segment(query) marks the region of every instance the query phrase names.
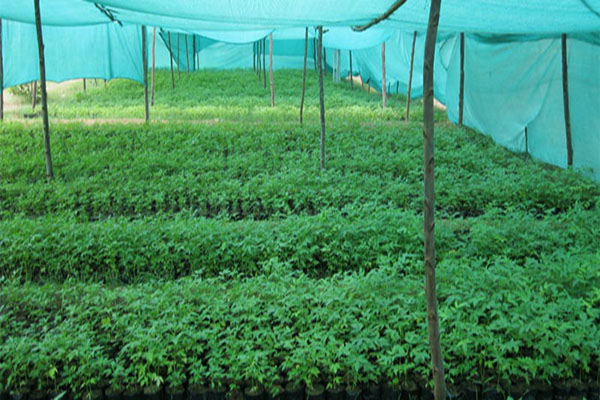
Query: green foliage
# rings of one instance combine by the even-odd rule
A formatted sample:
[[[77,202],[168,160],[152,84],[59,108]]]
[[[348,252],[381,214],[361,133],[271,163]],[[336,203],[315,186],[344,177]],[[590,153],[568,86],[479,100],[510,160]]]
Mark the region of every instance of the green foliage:
[[[280,380],[310,385],[323,381],[361,387],[388,379],[402,384],[409,379],[429,379],[429,361],[422,279],[419,275],[401,276],[395,268],[383,268],[367,273],[349,273],[316,280],[276,262],[271,273],[252,278],[200,279],[191,278],[118,287],[70,282],[43,286],[8,284],[0,288],[0,336],[0,379],[10,390],[27,384],[44,390],[71,390],[80,394],[99,386],[101,380],[144,386],[163,382],[174,386],[186,381],[217,387],[226,383],[232,387],[261,386],[268,389]],[[440,311],[449,379],[456,382],[550,381],[574,376],[590,383],[598,372],[600,331],[597,327],[600,317],[597,289],[600,285],[599,254],[569,258],[569,264],[561,257],[528,262],[525,269],[502,257],[485,269],[480,264],[450,260],[439,264]]]
[[[157,100],[152,124],[53,124],[52,141],[57,180],[46,183],[39,126],[11,122],[0,125],[0,392],[27,386],[57,392],[69,389],[82,397],[103,384],[137,386],[196,384],[208,386],[271,388],[282,381],[311,386],[319,382],[358,387],[384,381],[401,384],[413,379],[428,381],[430,372],[422,282],[422,141],[419,104],[414,104],[411,124],[398,120],[404,106],[402,96],[395,96],[382,111],[379,96],[327,82],[327,169],[318,171],[319,133],[316,79],[309,75],[305,126],[297,125],[299,72],[276,72],[277,108],[269,108],[269,91],[249,71],[186,73],[172,92],[167,72],[158,73]],[[436,238],[442,337],[448,376],[452,382],[547,381],[572,377],[589,382],[598,379],[600,323],[600,187],[575,172],[551,168],[505,151],[481,135],[450,125],[438,110],[436,177]],[[142,87],[131,82],[113,81],[107,87],[90,85],[86,93],[51,99],[51,114],[61,118],[143,118]]]

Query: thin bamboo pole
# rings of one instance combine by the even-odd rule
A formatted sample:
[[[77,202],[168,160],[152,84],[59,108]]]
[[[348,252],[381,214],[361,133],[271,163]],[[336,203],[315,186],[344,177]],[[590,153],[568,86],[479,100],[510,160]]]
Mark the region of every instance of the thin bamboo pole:
[[[181,75],[180,60],[180,33],[177,33],[177,59],[176,64],[177,62],[178,79],[180,79]]]
[[[31,85],[31,96],[32,106],[32,110],[35,110],[37,103],[37,81],[33,81]]]
[[[256,42],[253,42],[253,69],[256,73]]]
[[[570,168],[573,164],[573,152],[571,130],[570,110],[569,99],[568,76],[567,44],[567,35],[563,33],[561,37],[562,57],[562,74],[563,92],[564,114],[566,138],[567,154],[567,164]]]
[[[318,60],[317,60],[319,80],[319,88],[320,110],[321,133],[320,140],[320,168],[322,171],[325,167],[325,131],[326,127],[325,122],[324,91],[324,86],[323,82],[324,78],[323,69],[323,64],[321,58],[323,51],[322,41],[323,37],[323,27],[319,25],[318,30],[318,49],[317,54]]]
[[[275,94],[274,89],[273,68],[273,37],[271,33],[269,36],[269,78],[270,82],[271,100],[271,107],[275,107]]]
[[[197,71],[200,67],[200,55],[199,55],[201,47],[199,43],[196,50],[197,50],[195,58],[196,58],[196,69]]]
[[[341,50],[337,49],[335,49],[333,55],[333,60],[334,58],[333,65],[333,80],[336,84],[337,83],[341,82]]]
[[[353,73],[352,56],[352,52],[350,49],[349,54],[349,61],[350,75],[350,79],[351,89],[352,91],[354,86],[353,81]]]
[[[155,105],[154,104],[155,88],[155,55],[156,33],[156,27],[153,28],[152,57],[152,65],[151,86],[151,106]]]
[[[175,89],[174,68],[173,67],[173,50],[171,42],[171,35],[169,31],[168,34],[168,41],[170,53],[170,69],[171,75],[172,89]]]
[[[260,82],[261,76],[261,50],[261,40],[257,41],[257,76]]]
[[[197,36],[193,35],[192,48],[192,70],[195,71],[196,69],[196,37]]]
[[[313,55],[314,69],[316,73],[317,71],[317,52],[316,54],[317,48],[317,39],[315,38],[313,38]]]
[[[324,76],[327,76],[327,57],[326,50],[323,46],[322,41],[320,45],[322,49],[323,60],[323,64],[324,70],[323,68]]]
[[[189,75],[190,69],[189,50],[188,41],[188,35],[186,35],[185,38],[185,42],[186,58],[186,62],[187,72]]]
[[[146,30],[146,26],[142,25],[141,29],[142,33],[142,52],[143,72],[144,92],[145,114],[145,122],[148,124],[150,116],[149,106],[148,85],[148,62],[147,57]]]
[[[305,96],[306,84],[307,65],[308,45],[308,27],[306,27],[305,32],[305,46],[304,50],[303,71],[302,92],[301,96],[300,111],[300,125],[303,125],[303,112]]]
[[[416,43],[417,32],[416,31],[413,33],[413,37],[411,51],[411,56],[409,70],[409,75],[407,92],[406,107],[406,116],[405,118],[408,122],[410,118],[410,108],[411,98],[412,82],[414,62],[415,47]],[[399,85],[397,83],[397,92]]]
[[[44,144],[44,150],[46,169],[46,176],[49,181],[54,179],[53,165],[51,153],[49,119],[48,115],[47,94],[46,80],[45,59],[43,37],[41,17],[40,6],[40,0],[34,0],[35,16],[37,37],[39,57],[39,65],[42,107],[43,130]]]
[[[3,95],[4,87],[4,80],[3,61],[2,38],[2,19],[0,19],[0,121],[4,121],[4,93]]]
[[[265,90],[267,86],[267,77],[266,58],[266,38],[264,38],[263,41],[262,50],[263,48],[263,80],[264,84],[263,85]]]
[[[387,99],[386,78],[386,67],[385,46],[385,42],[383,42],[382,45],[381,49],[382,65],[382,105],[383,109],[387,108]]]
[[[433,83],[435,48],[441,5],[441,0],[431,0],[428,26],[427,30],[424,59],[423,86],[424,96],[423,100],[424,110],[423,135],[424,139],[424,239],[425,269],[425,287],[427,306],[427,315],[429,338],[434,385],[434,394],[435,400],[446,400],[446,390],[443,360],[441,346],[438,313],[435,272],[436,264],[434,235],[435,231],[435,214],[434,165],[434,88]]]
[[[464,105],[464,63],[465,41],[465,37],[463,31],[460,34],[460,77],[459,86],[458,123],[459,127],[463,125]]]

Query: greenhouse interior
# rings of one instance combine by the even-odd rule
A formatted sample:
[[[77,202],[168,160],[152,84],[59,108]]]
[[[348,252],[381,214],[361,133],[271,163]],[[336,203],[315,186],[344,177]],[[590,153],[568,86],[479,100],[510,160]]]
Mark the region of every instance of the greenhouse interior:
[[[289,400],[600,400],[600,3],[596,0],[300,0],[0,0],[0,400],[118,399]]]

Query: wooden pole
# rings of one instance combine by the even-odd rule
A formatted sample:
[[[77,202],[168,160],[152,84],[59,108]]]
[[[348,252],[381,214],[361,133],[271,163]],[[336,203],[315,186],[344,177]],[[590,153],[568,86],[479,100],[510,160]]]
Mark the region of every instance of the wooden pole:
[[[317,52],[316,54],[317,48],[317,39],[315,38],[313,38],[313,59],[315,72],[317,72]]]
[[[464,105],[464,61],[465,41],[465,37],[463,31],[460,34],[460,79],[459,86],[458,123],[459,127],[463,125]]]
[[[85,93],[87,89],[86,78],[83,78],[83,90]]]
[[[327,76],[327,65],[326,50],[323,46],[322,41],[320,44],[322,50],[323,60],[323,65],[324,69],[323,70],[324,76]]]
[[[266,65],[266,37],[265,39],[264,37],[262,46],[263,52],[263,75],[264,89],[266,89],[267,85]]]
[[[318,30],[318,49],[317,54],[318,60],[317,60],[319,80],[320,115],[321,128],[320,147],[320,168],[322,171],[325,167],[325,118],[324,95],[324,88],[323,81],[324,79],[322,58],[323,50],[322,42],[323,34],[323,27],[319,25]]]
[[[193,35],[193,39],[192,48],[193,48],[192,55],[192,70],[195,71],[196,69],[196,37],[197,36]]]
[[[446,391],[438,315],[435,272],[436,264],[434,232],[435,228],[435,218],[434,162],[434,88],[433,83],[435,48],[441,5],[441,0],[431,0],[430,12],[425,45],[423,80],[424,99],[423,97],[424,111],[423,134],[424,138],[424,237],[425,269],[425,288],[427,304],[428,327],[434,385],[434,394],[435,400],[446,400]]]
[[[351,89],[352,91],[354,86],[353,81],[353,73],[352,56],[352,52],[350,49],[349,54],[349,61],[350,75],[350,79]]]
[[[271,33],[269,36],[269,78],[270,82],[271,98],[271,107],[275,107],[275,94],[274,90],[273,69],[273,37]]]
[[[189,75],[190,69],[189,50],[188,43],[188,35],[186,35],[185,38],[185,42],[186,58],[186,62],[187,72]]]
[[[382,63],[382,103],[383,109],[387,108],[387,103],[386,82],[386,75],[385,54],[385,42],[383,42],[382,45],[381,49]]]
[[[148,78],[147,74],[148,70],[148,65],[146,43],[146,26],[143,24],[141,28],[142,32],[142,49],[143,73],[144,91],[145,113],[145,122],[148,123],[149,121],[149,109],[148,86]]]
[[[416,30],[413,34],[413,37],[411,51],[411,56],[409,70],[409,76],[407,92],[406,107],[406,116],[405,118],[407,122],[410,118],[410,107],[411,99],[412,79],[413,75],[414,57],[417,33]],[[398,83],[397,85],[397,92],[398,90]]]
[[[334,63],[333,72],[333,80],[336,84],[337,83],[341,82],[341,50],[335,48],[334,53],[334,60],[333,65]]]
[[[37,81],[33,81],[31,85],[32,99],[32,110],[35,110],[35,108],[37,104]]]
[[[261,41],[257,41],[256,45],[257,53],[257,74],[259,81],[261,77]]]
[[[4,82],[3,61],[2,38],[2,19],[0,19],[0,121],[4,121],[4,97],[3,93],[4,87]]]
[[[177,59],[176,64],[177,62],[178,79],[180,79],[181,75],[180,60],[180,33],[177,33]]]
[[[253,69],[256,73],[256,42],[253,42]]]
[[[50,136],[47,100],[46,77],[44,47],[42,27],[40,7],[40,0],[34,0],[35,15],[37,36],[39,57],[39,67],[41,91],[43,127],[44,149],[46,168],[46,176],[49,181],[54,179],[53,165],[51,155]]]
[[[172,89],[175,89],[174,70],[173,65],[173,50],[171,42],[171,36],[169,31],[168,34],[168,41],[170,53],[170,68],[172,85]]]
[[[151,106],[155,105],[154,104],[155,86],[155,51],[156,31],[156,27],[153,28],[152,57],[152,65],[151,86]]]
[[[308,43],[308,27],[306,27],[305,32],[305,45],[304,52],[303,71],[302,92],[301,96],[300,111],[300,124],[303,125],[303,110],[305,97],[306,83],[307,65]]]
[[[571,130],[569,99],[568,78],[567,42],[567,35],[563,33],[561,37],[562,57],[562,73],[563,93],[564,113],[566,137],[567,155],[567,163],[570,168],[573,164],[573,152]]]

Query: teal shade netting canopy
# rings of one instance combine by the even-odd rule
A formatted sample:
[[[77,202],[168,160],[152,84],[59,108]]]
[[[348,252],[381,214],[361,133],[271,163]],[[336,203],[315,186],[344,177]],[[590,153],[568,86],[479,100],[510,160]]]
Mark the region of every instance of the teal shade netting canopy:
[[[252,68],[257,42],[274,35],[274,68],[301,68],[304,48],[304,28],[309,27],[309,62],[313,62],[314,26],[325,25],[324,45],[327,49],[327,61],[331,66],[334,50],[340,50],[342,75],[348,74],[351,51],[354,74],[381,90],[382,74],[381,42],[386,44],[386,81],[391,93],[406,94],[413,35],[416,30],[412,98],[422,96],[423,47],[429,4],[428,0],[409,0],[388,19],[363,33],[352,32],[350,26],[367,23],[385,12],[395,2],[391,0],[359,0],[348,2],[337,0],[214,0],[208,1],[186,0],[40,0],[46,48],[48,79],[56,81],[77,78],[126,78],[142,81],[141,24],[157,28],[157,67],[168,67],[172,58],[182,70],[209,68]],[[460,79],[460,32],[465,33],[464,84],[464,124],[492,137],[498,143],[514,151],[527,152],[537,159],[563,167],[567,165],[563,88],[561,35],[566,34],[569,95],[574,166],[600,181],[600,2],[593,0],[443,0],[442,5],[435,69],[435,97],[447,106],[449,118],[457,122]],[[0,0],[4,64],[3,86],[8,87],[38,79],[37,40],[35,34],[33,0]]]

